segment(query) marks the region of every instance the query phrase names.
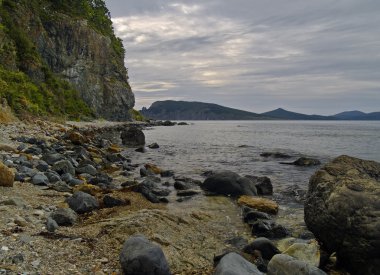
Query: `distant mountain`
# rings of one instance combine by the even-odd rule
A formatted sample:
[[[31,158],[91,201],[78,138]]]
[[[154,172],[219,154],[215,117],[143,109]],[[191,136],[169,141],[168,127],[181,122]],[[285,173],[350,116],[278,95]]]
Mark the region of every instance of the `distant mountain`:
[[[140,111],[144,116],[152,119],[165,120],[268,120],[272,119],[289,120],[380,120],[380,112],[366,113],[358,111],[352,111],[344,112],[331,116],[313,115],[309,115],[293,112],[280,108],[260,114],[231,108],[215,104],[209,103],[196,102],[176,101],[169,100],[167,101],[159,101],[155,102],[148,108],[144,108]]]
[[[380,120],[380,112],[366,113],[359,111],[346,111],[348,112],[344,112],[334,115],[335,118],[346,120]]]
[[[256,120],[267,119],[267,118],[259,114],[226,107],[220,105],[208,103],[197,102],[175,101],[167,100],[169,101],[157,101],[152,104],[149,109],[143,108],[140,112],[145,116],[152,119],[167,120]]]
[[[335,117],[327,116],[313,115],[309,115],[288,111],[287,110],[280,108],[277,109],[272,111],[267,112],[260,114],[269,117],[278,119],[295,120],[333,120],[334,118]]]

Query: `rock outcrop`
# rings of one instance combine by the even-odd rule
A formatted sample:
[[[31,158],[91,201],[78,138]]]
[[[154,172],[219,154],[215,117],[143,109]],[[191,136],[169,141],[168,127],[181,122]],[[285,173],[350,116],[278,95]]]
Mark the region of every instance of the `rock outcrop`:
[[[88,105],[96,116],[112,120],[125,120],[130,118],[129,110],[134,106],[134,96],[128,81],[128,74],[124,64],[124,50],[121,40],[115,37],[108,11],[103,1],[75,1],[71,0],[63,1],[43,0],[39,1],[13,0],[2,0],[0,4],[0,71],[5,82],[12,81],[11,75],[28,84],[27,90],[34,89],[33,92],[42,98],[29,97],[22,86],[17,92],[19,97],[25,94],[27,102],[20,101],[18,97],[8,91],[4,90],[6,96],[12,98],[10,106],[18,111],[22,110],[24,104],[37,114],[41,110],[47,113],[55,113],[57,109],[64,113],[81,113],[83,105],[77,104],[80,98]],[[61,109],[54,105],[62,105]]]
[[[255,196],[257,195],[257,191],[254,183],[249,179],[245,177],[242,177],[237,174],[233,172],[227,171],[219,171],[215,172],[205,180],[200,187],[206,191],[211,192],[217,194],[226,195],[234,197],[237,197],[242,195]]]
[[[380,268],[380,258],[379,253],[380,241],[380,163],[372,161],[367,161],[347,156],[341,156],[326,165],[311,177],[305,205],[305,221],[308,227],[321,243],[322,248],[329,253],[337,252],[338,262],[355,274],[376,274]]]
[[[171,275],[169,267],[164,254],[160,247],[152,243],[143,236],[139,235],[131,237],[124,243],[122,251],[120,255],[120,262],[123,270],[123,274],[128,275],[142,274],[151,275]]]

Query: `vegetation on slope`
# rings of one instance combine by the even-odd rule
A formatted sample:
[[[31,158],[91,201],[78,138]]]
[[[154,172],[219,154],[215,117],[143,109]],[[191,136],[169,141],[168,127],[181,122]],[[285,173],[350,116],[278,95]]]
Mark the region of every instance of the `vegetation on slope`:
[[[92,116],[92,111],[79,96],[78,92],[70,84],[53,73],[41,57],[26,28],[23,24],[23,19],[17,16],[20,10],[30,11],[37,22],[53,20],[57,13],[65,14],[74,20],[79,19],[87,20],[90,27],[96,31],[110,38],[112,46],[116,54],[123,59],[124,55],[124,49],[120,39],[115,37],[109,12],[103,0],[0,0],[0,98],[5,98],[16,114],[29,113],[35,115],[44,115],[63,116],[74,119]]]

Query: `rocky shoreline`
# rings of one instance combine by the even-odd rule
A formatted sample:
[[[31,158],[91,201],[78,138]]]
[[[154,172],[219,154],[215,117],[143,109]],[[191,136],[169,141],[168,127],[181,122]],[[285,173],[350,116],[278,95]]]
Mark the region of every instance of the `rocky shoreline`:
[[[1,243],[0,260],[0,272],[7,274],[121,274],[235,274],[326,274],[318,268],[320,261],[320,248],[312,233],[307,231],[294,235],[290,229],[275,220],[279,205],[271,199],[273,189],[269,178],[239,175],[229,171],[211,171],[204,174],[204,181],[178,176],[171,170],[166,170],[153,163],[135,163],[130,157],[130,150],[144,152],[145,139],[139,123],[59,124],[43,121],[30,124],[19,124],[0,125],[2,134],[0,138],[0,239]],[[320,165],[317,159],[301,158],[293,162],[283,163],[301,166]],[[332,264],[330,258],[328,270],[329,274],[345,274]],[[264,157],[287,158],[274,152],[263,152]],[[186,202],[197,198],[197,207],[189,207]],[[173,126],[173,123],[163,122],[149,125]],[[159,144],[149,144],[151,150],[159,148]],[[173,202],[185,205],[185,207],[172,207]],[[141,266],[132,263],[141,261]],[[337,250],[329,249],[330,254]]]

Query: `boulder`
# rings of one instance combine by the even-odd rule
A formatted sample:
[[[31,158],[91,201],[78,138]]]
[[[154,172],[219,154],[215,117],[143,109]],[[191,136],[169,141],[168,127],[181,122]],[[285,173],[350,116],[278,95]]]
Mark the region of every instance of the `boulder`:
[[[171,275],[167,261],[163,252],[161,248],[148,240],[143,236],[138,235],[130,237],[124,244],[120,256],[120,261],[122,269],[124,275],[135,275],[139,274],[150,275]]]
[[[49,154],[45,154],[42,156],[42,160],[43,160],[50,165],[52,165],[57,162],[61,160],[64,160],[65,157],[63,155],[56,153],[52,153],[54,154],[47,153]]]
[[[346,156],[341,156],[326,165],[311,177],[305,203],[305,221],[309,230],[321,241],[322,249],[329,253],[336,252],[339,263],[355,274],[376,274],[380,268],[380,259],[379,255],[380,239],[380,162],[368,161]]]
[[[238,204],[241,205],[247,206],[256,210],[270,214],[277,214],[279,208],[278,204],[274,201],[264,198],[255,197],[249,196],[241,196],[238,200]]]
[[[290,234],[288,230],[283,226],[278,224],[275,222],[271,220],[258,220],[252,224],[252,234],[258,237],[264,237],[274,239],[278,239],[286,237]]]
[[[161,147],[156,143],[153,143],[149,145],[148,148],[153,149],[157,149]]]
[[[214,275],[262,275],[263,273],[258,270],[256,266],[248,261],[238,254],[234,252],[233,252],[226,254],[220,261],[215,270]]]
[[[5,187],[13,187],[14,180],[15,176],[14,172],[6,166],[0,161],[0,186]]]
[[[285,275],[327,275],[325,272],[314,266],[300,260],[298,260],[288,255],[282,254],[277,254],[271,259],[268,265],[268,270],[267,274],[270,275],[280,275],[278,274]]]
[[[130,127],[122,132],[121,134],[122,144],[128,146],[140,146],[145,145],[145,136],[143,132],[140,128],[136,127]]]
[[[246,177],[251,180],[255,184],[257,191],[258,195],[273,195],[273,186],[271,182],[270,178],[266,177],[267,176],[260,177],[247,175]]]
[[[266,158],[272,157],[271,158],[287,159],[293,157],[289,155],[288,154],[280,152],[264,152],[259,155]]]
[[[247,207],[243,207],[242,216],[245,223],[251,224],[257,221],[258,220],[264,219],[265,220],[269,220],[272,218],[268,214],[263,212],[257,211],[251,208]]]
[[[202,189],[209,192],[216,193],[214,194],[229,195],[235,197],[241,196],[242,195],[246,195],[253,196],[257,195],[257,191],[255,186],[253,182],[247,178],[239,176],[239,175],[233,172],[227,171],[222,171],[220,172],[215,172],[205,180],[201,186]]]
[[[35,185],[44,186],[48,185],[49,181],[48,177],[46,176],[42,173],[37,173],[37,174],[33,176],[32,181],[33,184]]]
[[[61,175],[67,173],[72,174],[70,175],[75,175],[75,169],[71,162],[67,160],[61,160],[59,161],[54,163],[52,170],[56,172]]]
[[[256,250],[260,251],[261,254],[264,259],[269,260],[275,255],[281,253],[277,247],[268,239],[263,237],[256,238],[253,242],[248,245],[244,247],[243,252],[250,254],[254,254],[255,249]]]
[[[318,267],[320,262],[320,255],[319,246],[316,241],[312,241],[308,243],[295,243],[293,244],[282,253],[293,257],[299,260],[306,262],[311,265]]]
[[[67,199],[67,203],[69,204],[70,208],[74,210],[77,213],[81,214],[93,211],[94,210],[99,208],[99,205],[97,199],[93,196],[89,194],[85,193],[81,191],[78,191],[73,194],[73,196]]]
[[[53,212],[50,216],[50,218],[54,220],[58,225],[63,226],[71,226],[75,224],[77,220],[77,216],[76,212],[69,208],[60,208]]]
[[[59,228],[59,226],[55,220],[50,217],[48,217],[46,223],[46,230],[47,228],[48,232],[53,233]]]
[[[77,168],[76,167],[76,171],[78,174],[82,174],[84,173],[94,176],[97,174],[97,169],[92,165],[89,164],[81,166]]]

